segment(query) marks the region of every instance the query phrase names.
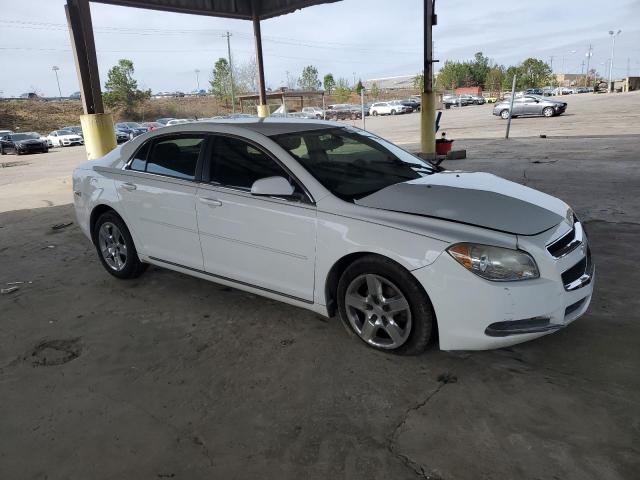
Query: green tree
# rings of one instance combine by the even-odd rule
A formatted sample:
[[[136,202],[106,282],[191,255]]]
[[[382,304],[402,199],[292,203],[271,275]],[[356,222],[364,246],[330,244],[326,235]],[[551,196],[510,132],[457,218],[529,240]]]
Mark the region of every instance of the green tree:
[[[356,85],[355,90],[358,95],[360,95],[362,91],[363,89],[364,91],[364,87],[361,79],[359,79]]]
[[[421,92],[425,91],[424,90],[424,75],[425,74],[421,73],[415,76],[413,80],[413,86]]]
[[[378,82],[373,82],[371,86],[370,93],[373,98],[377,100],[379,98],[380,94],[380,89],[377,83]]]
[[[500,92],[505,76],[505,71],[504,67],[495,65],[497,66],[490,67],[485,77],[484,84],[484,89],[488,91],[493,93]]]
[[[105,85],[106,92],[104,92],[103,97],[104,104],[110,109],[122,111],[126,115],[131,115],[136,107],[150,97],[152,91],[148,90],[143,91],[138,89],[137,81],[133,77],[134,70],[133,61],[126,59],[120,59],[117,65],[111,68],[108,73]]]
[[[528,88],[543,87],[551,81],[552,75],[552,71],[549,65],[545,62],[541,60],[533,58],[528,58],[518,67],[518,71],[521,81],[517,82],[520,88]]]
[[[337,100],[341,103],[346,102],[349,98],[351,94],[351,89],[348,80],[344,79],[345,78],[340,78],[337,82],[334,91],[334,95]]]
[[[336,84],[335,80],[332,74],[330,73],[329,73],[324,76],[323,81],[324,90],[329,94],[332,92]]]
[[[318,77],[318,71],[316,67],[309,65],[304,68],[300,77],[298,80],[298,85],[304,90],[317,90],[320,88],[321,84]]]
[[[474,60],[469,63],[469,73],[471,78],[470,83],[474,84],[469,86],[480,86],[485,84],[487,75],[490,69],[490,60],[488,57],[484,56],[482,52],[477,52],[474,56]]]
[[[436,84],[439,88],[447,90],[452,90],[462,86],[469,86],[474,81],[469,62],[446,61],[442,69],[438,73],[436,80]]]
[[[231,70],[227,59],[223,58],[219,58],[215,63],[210,81],[210,92],[217,98],[225,101],[229,99],[231,94]]]

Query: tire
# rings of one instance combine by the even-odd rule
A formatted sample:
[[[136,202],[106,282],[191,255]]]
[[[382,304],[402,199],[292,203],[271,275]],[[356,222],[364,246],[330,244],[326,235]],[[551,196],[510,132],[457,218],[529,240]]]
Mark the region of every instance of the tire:
[[[0,148],[0,155],[6,155],[6,152],[5,152],[3,147],[1,145]]]
[[[99,258],[105,270],[112,275],[120,279],[129,279],[136,278],[142,274],[146,269],[148,265],[140,261],[131,235],[124,221],[114,211],[108,211],[101,215],[96,222],[93,229],[92,234],[93,241]],[[111,249],[103,255],[103,248]],[[109,241],[108,235],[112,236],[111,241]],[[108,261],[106,257],[111,257],[111,261]],[[126,247],[123,252],[122,246]]]
[[[402,355],[415,355],[423,352],[427,347],[431,339],[435,324],[435,317],[430,300],[417,280],[405,268],[390,260],[380,256],[368,255],[355,261],[346,268],[339,281],[337,291],[339,314],[345,324],[359,339],[372,348]],[[379,285],[375,283],[379,281],[381,296],[371,298],[370,285]],[[392,316],[388,315],[392,304],[399,310]],[[388,303],[390,298],[396,298],[392,303]]]
[[[49,148],[48,147],[44,147],[46,148],[43,148],[42,153],[47,153],[49,152]]]
[[[507,119],[509,118],[509,110],[507,109],[505,109],[500,112],[500,114],[501,118],[506,120]]]
[[[372,116],[378,116],[378,113],[375,109],[372,113]]]
[[[390,113],[392,115],[396,115],[396,112],[393,108]]]
[[[555,113],[553,108],[551,107],[545,107],[542,111],[543,116],[549,118],[553,116],[554,116]]]

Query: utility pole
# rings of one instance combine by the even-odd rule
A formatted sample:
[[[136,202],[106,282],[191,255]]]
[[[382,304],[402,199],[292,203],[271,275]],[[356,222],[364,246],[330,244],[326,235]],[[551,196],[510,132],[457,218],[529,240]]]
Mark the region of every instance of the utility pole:
[[[585,82],[587,87],[589,86],[589,78],[590,60],[593,54],[592,51],[592,46],[590,43],[588,51],[586,55],[587,59],[586,70]]]
[[[424,57],[423,74],[424,78],[421,99],[421,153],[426,157],[435,157],[435,93],[433,89],[433,63],[438,61],[433,59],[433,36],[432,27],[437,25],[437,16],[435,13],[435,0],[424,0],[424,18],[423,22],[424,34]]]
[[[61,99],[62,95],[61,96],[61,91],[58,74],[59,68],[59,67],[54,65],[52,68],[53,72],[54,71],[59,92],[59,99]]]
[[[553,74],[553,61],[554,57],[552,54],[550,57],[550,68]]]
[[[612,86],[612,73],[614,58],[615,45],[615,41],[616,37],[620,34],[622,30],[619,29],[616,33],[612,30],[609,31],[609,35],[611,36],[612,40],[611,58],[610,59],[609,72],[608,93],[611,93],[613,89]]]
[[[630,71],[630,57],[627,57],[627,77],[629,77],[631,76]]]
[[[200,71],[199,69],[195,69],[194,71],[196,76],[197,86],[197,90],[199,94],[200,87],[199,80],[199,75]]]
[[[228,55],[229,71],[230,85],[231,91],[232,109],[232,113],[235,113],[235,93],[234,89],[233,70],[232,60],[230,46],[230,41],[231,33],[227,31],[223,36],[227,38]]]

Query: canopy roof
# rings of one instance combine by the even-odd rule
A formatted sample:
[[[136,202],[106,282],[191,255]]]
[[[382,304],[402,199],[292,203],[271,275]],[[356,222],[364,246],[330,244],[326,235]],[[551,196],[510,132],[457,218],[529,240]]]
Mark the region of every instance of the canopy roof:
[[[182,13],[251,20],[253,18],[252,3],[259,9],[257,13],[259,19],[266,19],[289,13],[310,6],[335,2],[340,0],[255,0],[255,3],[251,0],[90,0],[94,2],[115,5],[142,8]]]

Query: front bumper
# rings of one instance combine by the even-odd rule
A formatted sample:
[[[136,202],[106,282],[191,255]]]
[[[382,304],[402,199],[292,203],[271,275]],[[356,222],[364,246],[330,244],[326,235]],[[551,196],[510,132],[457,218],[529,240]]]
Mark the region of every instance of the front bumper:
[[[541,337],[565,327],[585,313],[590,303],[594,287],[595,273],[591,263],[589,282],[573,290],[566,290],[561,273],[581,261],[585,254],[582,249],[578,248],[561,259],[554,259],[548,252],[535,249],[532,245],[520,247],[534,256],[540,270],[541,278],[516,282],[493,282],[485,280],[468,271],[454,260],[448,253],[443,252],[433,264],[413,271],[413,275],[424,287],[432,302],[437,320],[441,350],[480,350],[504,347]]]

